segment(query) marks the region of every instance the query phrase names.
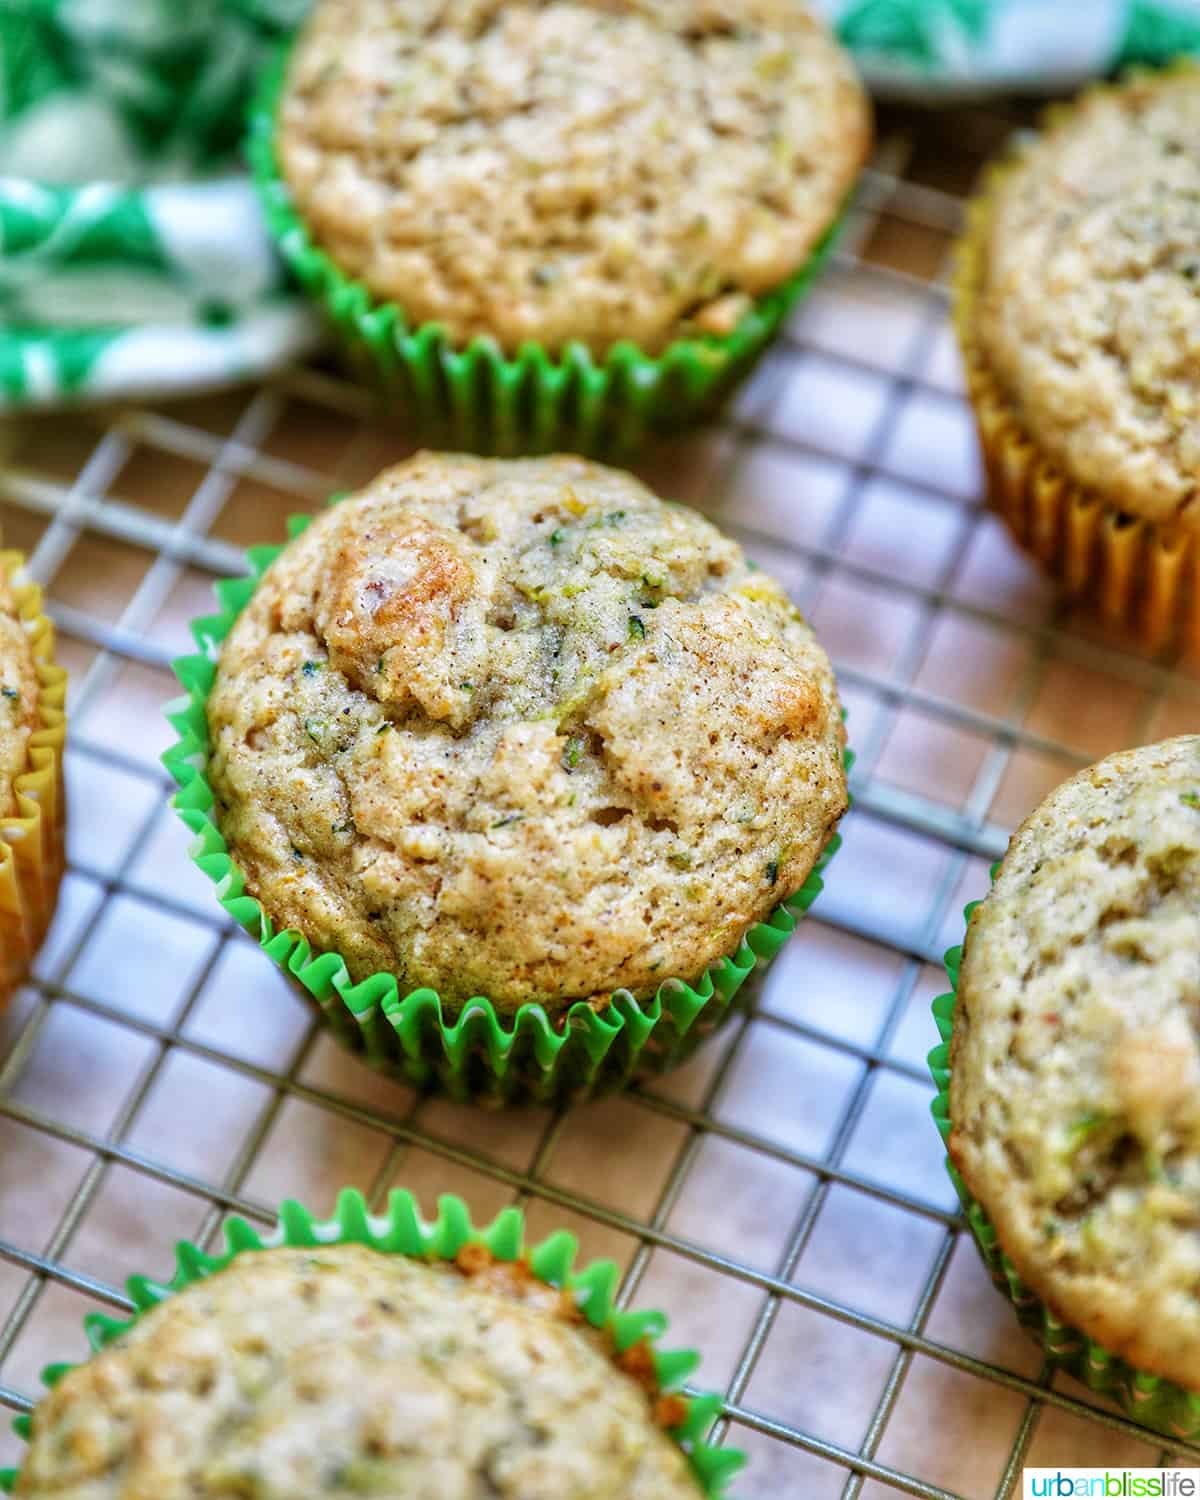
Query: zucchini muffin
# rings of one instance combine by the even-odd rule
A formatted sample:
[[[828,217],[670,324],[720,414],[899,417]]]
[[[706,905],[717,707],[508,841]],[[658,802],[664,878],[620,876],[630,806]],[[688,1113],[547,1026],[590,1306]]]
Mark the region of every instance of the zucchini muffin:
[[[53,913],[64,864],[62,761],[64,734],[65,673],[53,663],[54,627],[41,612],[41,593],[24,575],[24,558],[16,552],[0,552],[0,819],[0,1007],[25,976]]]
[[[599,358],[619,339],[655,354],[682,334],[730,334],[754,299],[786,281],[804,264],[837,215],[870,146],[867,102],[846,54],[794,0],[517,0],[468,0],[451,8],[425,0],[321,0],[295,46],[279,111],[276,146],[281,173],[312,240],[378,300],[401,305],[410,326],[437,322],[455,345],[485,334],[510,355],[530,339],[554,354],[578,340]]]
[[[1067,781],[1017,830],[989,894],[971,916],[960,970],[950,1045],[950,1156],[1020,1276],[1057,1317],[1138,1369],[1200,1391],[1200,1045],[1200,736],[1187,736],[1111,756]]]
[[[1042,133],[991,174],[986,191],[974,207],[960,262],[957,321],[995,501],[1023,543],[1075,590],[1093,589],[1108,612],[1162,639],[1176,627],[1200,540],[1200,253],[1200,70],[1188,67],[1089,92],[1074,104],[1052,112]],[[1200,610],[1191,623],[1200,640]]]
[[[522,1262],[502,1263],[476,1242],[461,1249],[456,1262],[425,1262],[352,1244],[308,1249],[281,1248],[241,1253],[225,1269],[178,1292],[138,1319],[120,1339],[63,1378],[34,1412],[29,1448],[14,1493],[25,1500],[115,1500],[136,1495],[161,1500],[224,1500],[235,1495],[265,1500],[366,1495],[386,1500],[699,1500],[704,1493],[679,1445],[662,1429],[681,1422],[687,1402],[657,1393],[652,1358],[644,1342],[618,1357],[609,1337],[585,1324],[572,1297],[537,1280]]]
[[[207,704],[213,813],[233,860],[272,922],[342,955],[354,981],[381,971],[395,976],[402,996],[422,986],[437,990],[452,1014],[473,995],[487,996],[502,1015],[533,1001],[560,1012],[580,998],[603,1010],[617,989],[647,998],[668,978],[698,979],[710,963],[736,950],[746,929],[801,889],[847,804],[842,725],[831,666],[807,625],[774,580],[750,568],[739,547],[692,510],[660,500],[629,475],[575,458],[505,461],[422,453],[322,514],[273,561],[223,642]]]

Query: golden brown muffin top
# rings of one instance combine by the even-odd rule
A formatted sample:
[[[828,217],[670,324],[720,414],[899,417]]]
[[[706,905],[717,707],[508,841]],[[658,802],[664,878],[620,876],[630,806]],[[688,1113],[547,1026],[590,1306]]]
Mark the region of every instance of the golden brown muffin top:
[[[1119,88],[1096,90],[1061,113],[996,186],[976,330],[983,354],[1036,444],[1078,484],[1133,515],[1200,528],[1196,489],[1200,471],[1200,70],[1140,78]]]
[[[454,343],[489,334],[509,353],[529,339],[556,351],[577,338],[599,354],[624,337],[653,353],[684,332],[730,332],[753,298],[784,281],[802,265],[837,212],[867,153],[869,109],[847,56],[796,0],[484,0],[321,0],[294,51],[279,120],[278,157],[297,206],[317,243],[379,298],[400,303],[411,323],[440,322]]]
[[[28,769],[30,735],[38,727],[39,679],[28,633],[21,619],[13,593],[11,576],[0,567],[0,815],[10,816],[16,811],[14,780]]]
[[[22,1500],[295,1500],[364,1496],[390,1500],[698,1500],[702,1493],[679,1447],[658,1427],[647,1391],[619,1368],[607,1338],[571,1316],[567,1298],[513,1268],[491,1264],[481,1247],[469,1247],[455,1264],[421,1262],[356,1245],[242,1253],[224,1270],[177,1293],[140,1318],[120,1340],[66,1376],[35,1410],[31,1440],[15,1493]]]
[[[628,474],[571,457],[506,462],[427,453],[392,469],[320,517],[274,561],[224,643],[208,705],[215,814],[235,860],[276,925],[299,929],[316,948],[341,951],[355,980],[380,970],[396,974],[402,994],[429,985],[454,1008],[477,994],[508,1012],[529,1000],[559,1007],[581,997],[603,1005],[618,987],[646,997],[671,975],[693,979],[805,880],[846,805],[841,723],[831,666],[810,630],[773,580],[750,569],[739,547],[693,511],[660,500]]]
[[[1112,756],[1067,781],[1017,830],[990,894],[969,922],[951,1042],[950,1153],[1022,1276],[1057,1314],[1136,1366],[1200,1390],[1200,775],[1200,736],[1186,736]]]

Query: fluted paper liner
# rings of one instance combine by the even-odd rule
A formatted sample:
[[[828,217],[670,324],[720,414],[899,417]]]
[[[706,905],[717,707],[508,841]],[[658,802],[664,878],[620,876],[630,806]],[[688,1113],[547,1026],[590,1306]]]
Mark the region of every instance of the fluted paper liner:
[[[0,551],[0,561],[29,641],[39,682],[38,724],[29,737],[27,767],[13,780],[15,811],[0,823],[0,1009],[26,974],[52,918],[64,864],[64,819],[63,756],[66,728],[65,701],[67,680],[65,671],[54,663],[54,626],[42,612],[42,590],[24,575],[25,556],[15,551]]]
[[[1157,1375],[1140,1371],[1072,1326],[1061,1322],[1021,1277],[1005,1253],[985,1211],[972,1194],[948,1155],[945,1164],[985,1265],[996,1287],[1012,1304],[1022,1325],[1039,1345],[1048,1361],[1077,1378],[1092,1391],[1117,1401],[1132,1420],[1166,1435],[1192,1441],[1200,1439],[1200,1395]],[[949,1108],[950,1046],[963,948],[960,944],[948,950],[944,960],[952,989],[931,1002],[941,1042],[927,1057],[937,1092],[930,1108],[944,1143],[952,1131]],[[963,910],[966,922],[980,902],[971,902]]]
[[[282,1203],[276,1228],[265,1234],[238,1216],[224,1223],[225,1249],[212,1255],[184,1240],[176,1246],[176,1272],[166,1284],[135,1274],[126,1284],[136,1311],[126,1320],[93,1313],[84,1320],[89,1345],[97,1354],[118,1340],[141,1316],[173,1294],[224,1269],[242,1252],[275,1248],[363,1244],[381,1252],[429,1261],[452,1260],[466,1244],[480,1243],[500,1262],[524,1261],[537,1280],[572,1293],[587,1323],[610,1336],[615,1358],[641,1342],[650,1347],[659,1392],[674,1391],[698,1365],[700,1356],[689,1350],[664,1350],[658,1342],[668,1326],[665,1315],[653,1310],[621,1311],[615,1303],[620,1272],[612,1261],[595,1261],[578,1270],[573,1268],[578,1246],[574,1235],[561,1230],[531,1247],[525,1247],[523,1214],[515,1207],[505,1208],[487,1228],[474,1229],[466,1203],[452,1195],[441,1196],[436,1221],[424,1223],[412,1194],[400,1189],[390,1192],[386,1214],[373,1217],[357,1189],[342,1190],[333,1217],[320,1221],[294,1199]],[[727,1500],[726,1485],[746,1460],[739,1450],[711,1445],[704,1439],[722,1407],[717,1394],[685,1397],[686,1415],[668,1434],[684,1452],[704,1500]],[[41,1375],[48,1389],[76,1366],[62,1363],[48,1366]],[[0,1471],[0,1491],[11,1493],[20,1470]],[[31,1417],[17,1418],[13,1429],[26,1441],[31,1432]]]
[[[285,46],[265,73],[251,116],[247,152],[268,223],[279,250],[303,287],[322,307],[360,374],[417,427],[426,444],[486,452],[530,454],[558,449],[611,455],[632,452],[650,432],[672,430],[712,413],[752,365],[823,268],[845,219],[844,205],[801,268],[791,278],[753,303],[731,334],[680,338],[654,357],[627,340],[616,343],[602,359],[575,341],[556,356],[531,340],[510,357],[491,338],[480,336],[457,348],[437,322],[410,327],[399,304],[377,300],[363,284],[345,275],[313,240],[280,173],[274,142],[277,107],[283,90],[289,46]]]
[[[997,163],[986,172],[980,192],[968,207],[966,229],[958,246],[953,291],[953,318],[986,471],[989,505],[1002,517],[1017,542],[1073,596],[1086,601],[1109,623],[1124,630],[1150,650],[1175,642],[1194,652],[1200,650],[1200,531],[1178,524],[1149,521],[1122,510],[1076,482],[1037,445],[991,367],[976,326],[998,187],[1023,165],[1019,159]],[[1071,104],[1052,107],[1042,118],[1045,126],[1054,126],[1073,111]]]
[[[487,997],[473,997],[453,1016],[446,1014],[436,991],[422,987],[402,996],[394,975],[380,971],[355,985],[340,953],[315,951],[297,930],[276,930],[269,913],[252,897],[217,825],[212,792],[206,777],[209,743],[206,702],[214,680],[220,647],[265,570],[284,548],[281,544],[251,548],[247,555],[252,576],[216,584],[220,613],[193,622],[192,631],[202,654],[181,658],[173,665],[186,695],[167,704],[166,715],[180,739],[162,758],[179,788],[172,803],[195,837],[190,856],[213,883],[222,906],[299,987],[303,997],[316,1006],[335,1037],[373,1067],[419,1087],[439,1087],[456,1098],[501,1104],[515,1101],[562,1102],[622,1088],[635,1079],[667,1071],[687,1058],[733,1011],[734,998],[755,967],[773,958],[823,888],[822,875],[841,842],[834,833],[800,890],[747,930],[734,952],[711,964],[699,980],[666,979],[648,1003],[618,989],[603,1012],[580,1000],[553,1018],[541,1004],[525,1003],[510,1017],[501,1016]],[[290,519],[289,535],[298,536],[313,518],[304,514]]]

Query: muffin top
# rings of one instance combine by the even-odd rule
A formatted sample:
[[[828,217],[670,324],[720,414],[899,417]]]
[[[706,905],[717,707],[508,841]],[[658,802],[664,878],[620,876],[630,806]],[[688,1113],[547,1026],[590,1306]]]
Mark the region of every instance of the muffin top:
[[[1200,736],[1187,736],[1112,756],[1063,783],[1017,832],[990,893],[969,922],[951,1039],[950,1154],[1022,1276],[1059,1317],[1139,1367],[1200,1390],[1200,936]]]
[[[1062,113],[997,183],[975,331],[982,353],[1039,449],[1054,459],[1075,482],[1134,515],[1200,529],[1197,481],[1200,476],[1200,70],[1140,78],[1119,88],[1094,91]]]
[[[425,1263],[355,1245],[243,1253],[222,1272],[193,1284],[141,1317],[120,1340],[63,1378],[35,1411],[31,1438],[15,1493],[24,1500],[226,1500],[233,1496],[288,1500],[367,1495],[385,1500],[695,1500],[702,1494],[681,1450],[657,1424],[648,1389],[620,1369],[608,1340],[580,1320],[570,1299],[534,1280],[522,1267],[494,1263],[479,1245],[460,1252],[460,1263]],[[665,1397],[657,1414],[677,1422],[679,1401]],[[642,1345],[640,1369],[653,1369]]]
[[[271,565],[223,645],[208,706],[215,816],[237,863],[273,920],[344,956],[355,980],[380,970],[396,974],[402,994],[430,985],[453,1007],[478,994],[510,1012],[525,1001],[606,1000],[616,987],[647,996],[668,976],[692,978],[736,946],[744,930],[801,887],[846,805],[841,722],[829,661],[776,582],[750,568],[739,547],[692,510],[661,501],[628,474],[570,457],[510,462],[426,453],[383,473],[364,490],[320,515]]]
[[[38,726],[39,678],[29,636],[23,623],[13,592],[11,574],[0,567],[0,816],[10,816],[17,811],[14,782],[28,767],[30,736]]]
[[[489,334],[508,352],[533,339],[552,350],[579,339],[599,355],[621,338],[654,353],[682,333],[730,332],[752,298],[785,280],[800,267],[834,218],[864,159],[870,135],[868,106],[846,55],[795,0],[465,0],[450,7],[432,0],[321,0],[294,51],[279,117],[278,154],[283,175],[315,241],[378,298],[399,302],[411,323],[440,322],[454,343]]]

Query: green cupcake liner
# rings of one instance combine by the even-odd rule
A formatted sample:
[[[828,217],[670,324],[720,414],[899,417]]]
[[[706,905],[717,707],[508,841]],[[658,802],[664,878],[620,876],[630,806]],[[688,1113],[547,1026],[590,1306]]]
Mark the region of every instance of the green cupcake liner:
[[[377,301],[364,285],[347,277],[314,242],[295,207],[279,169],[274,142],[276,115],[290,49],[288,42],[265,70],[249,122],[247,153],[269,228],[282,255],[305,290],[322,305],[361,377],[401,411],[431,444],[483,452],[528,454],[561,449],[588,454],[630,453],[650,434],[673,430],[711,414],[745,375],[826,263],[847,215],[845,204],[799,272],[754,303],[731,334],[678,339],[659,356],[650,356],[628,341],[619,342],[599,361],[581,342],[570,343],[558,357],[529,341],[513,357],[504,354],[494,340],[479,335],[463,348],[455,347],[437,322],[410,328],[399,305]]]
[[[426,987],[401,996],[395,976],[380,971],[355,985],[340,953],[315,951],[298,930],[277,930],[257,900],[250,895],[214,818],[214,797],[205,775],[210,746],[206,708],[221,645],[264,573],[286,544],[253,547],[246,553],[252,576],[216,583],[220,613],[194,621],[191,630],[202,654],[180,658],[172,665],[186,693],[166,706],[166,716],[180,738],[161,758],[179,788],[171,802],[195,838],[189,854],[213,884],[221,905],[260,945],[316,1009],[337,1040],[376,1069],[421,1088],[439,1088],[456,1099],[495,1104],[516,1102],[561,1103],[621,1089],[636,1079],[657,1075],[680,1064],[734,1012],[733,1000],[753,970],[773,958],[823,889],[822,875],[842,842],[834,833],[801,889],[746,932],[735,951],[712,964],[695,984],[673,977],[664,981],[648,1004],[621,990],[602,1014],[580,1000],[555,1021],[540,1004],[522,1004],[508,1024],[486,997],[473,997],[452,1020],[444,1015],[440,995]],[[288,520],[289,538],[300,536],[314,518],[301,514]]]
[[[644,1340],[651,1346],[658,1385],[663,1393],[677,1389],[700,1362],[692,1350],[664,1350],[657,1344],[667,1327],[666,1315],[652,1310],[620,1311],[615,1304],[620,1271],[612,1261],[594,1261],[579,1270],[572,1269],[579,1245],[574,1235],[562,1230],[527,1249],[524,1244],[524,1219],[518,1207],[505,1208],[487,1228],[474,1229],[466,1203],[451,1194],[440,1197],[438,1218],[430,1224],[422,1221],[414,1195],[404,1190],[391,1191],[386,1214],[372,1217],[359,1190],[346,1188],[339,1195],[333,1217],[320,1221],[294,1199],[282,1203],[276,1228],[266,1235],[238,1216],[223,1224],[227,1249],[212,1256],[186,1240],[176,1246],[177,1271],[166,1284],[136,1274],[125,1283],[136,1312],[124,1320],[100,1314],[89,1314],[83,1322],[90,1347],[97,1354],[120,1339],[142,1315],[175,1293],[226,1268],[240,1253],[287,1246],[305,1248],[349,1243],[366,1245],[380,1252],[427,1260],[451,1260],[469,1243],[483,1244],[499,1262],[513,1262],[525,1257],[532,1274],[545,1284],[571,1291],[589,1325],[608,1332],[619,1355]],[[684,1452],[705,1500],[727,1500],[727,1484],[746,1461],[740,1450],[710,1445],[705,1438],[723,1405],[718,1394],[687,1397],[687,1413],[680,1425],[667,1431]],[[42,1371],[42,1382],[50,1389],[77,1365],[59,1362]],[[12,1493],[20,1470],[0,1470],[0,1493]],[[14,1431],[27,1442],[31,1431],[31,1417],[22,1416],[13,1423]]]
[[[1038,1344],[1049,1362],[1070,1374],[1094,1392],[1116,1400],[1133,1421],[1160,1433],[1187,1440],[1200,1438],[1200,1395],[1158,1376],[1142,1372],[1057,1317],[1024,1282],[1005,1253],[986,1213],[968,1188],[948,1155],[945,1163],[983,1261],[997,1289],[1011,1301],[1020,1322]],[[950,1045],[963,945],[949,948],[943,959],[952,988],[932,1001],[932,1011],[942,1042],[928,1053],[928,1063],[937,1091],[930,1108],[943,1141],[948,1141],[951,1128],[949,1109]],[[981,903],[974,900],[963,909],[966,922]],[[993,881],[999,865],[991,867]]]

